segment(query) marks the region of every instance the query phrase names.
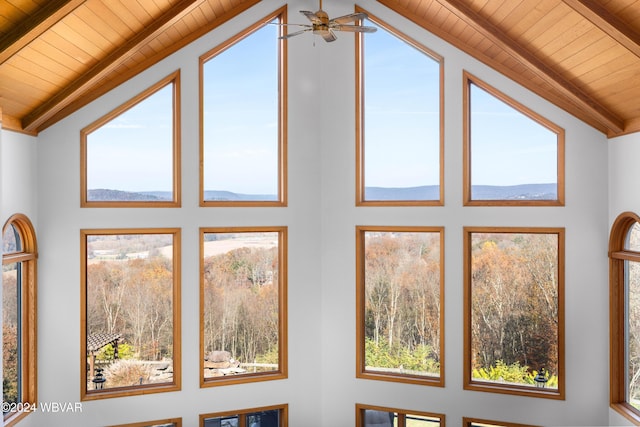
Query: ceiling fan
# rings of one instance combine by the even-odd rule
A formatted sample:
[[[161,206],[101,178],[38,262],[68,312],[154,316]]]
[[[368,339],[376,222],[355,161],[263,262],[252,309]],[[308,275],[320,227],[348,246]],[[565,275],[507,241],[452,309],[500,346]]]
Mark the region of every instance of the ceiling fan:
[[[334,31],[342,31],[368,33],[373,33],[378,29],[374,27],[350,24],[348,23],[363,20],[367,18],[367,14],[362,12],[350,14],[335,18],[329,19],[328,15],[322,8],[322,0],[319,0],[319,10],[313,12],[304,10],[299,12],[308,18],[311,24],[283,24],[304,27],[304,29],[290,33],[278,38],[285,39],[307,32],[322,36],[326,42],[336,41],[337,37]]]

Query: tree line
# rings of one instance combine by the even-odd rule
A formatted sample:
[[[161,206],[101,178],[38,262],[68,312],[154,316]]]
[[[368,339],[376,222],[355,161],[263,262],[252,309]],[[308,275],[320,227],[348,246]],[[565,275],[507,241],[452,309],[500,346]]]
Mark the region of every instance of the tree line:
[[[440,361],[440,233],[417,233],[365,232],[365,282],[364,287],[365,307],[364,320],[365,340],[365,364],[372,368],[401,368],[427,374],[438,374]]]
[[[160,256],[147,258],[101,261],[87,265],[87,335],[102,333],[118,333],[123,335],[122,342],[131,345],[136,358],[142,360],[159,360],[173,357],[173,265],[170,259]]]
[[[204,261],[203,313],[204,331],[204,347],[205,355],[213,351],[229,351],[234,359],[241,363],[278,363],[279,307],[279,274],[278,251],[277,247],[265,248],[256,248],[242,247],[228,252],[208,257]]]
[[[474,377],[486,379],[486,374],[500,366],[511,366],[516,371],[520,368],[529,373],[545,368],[551,377],[558,376],[558,236],[554,234],[520,233],[473,233],[471,255],[471,348]],[[529,382],[523,378],[517,382]]]
[[[2,309],[3,357],[3,401],[6,402],[14,403],[19,401],[18,376],[19,361],[18,346],[18,302],[17,269],[18,264],[3,265],[2,295],[3,303]]]

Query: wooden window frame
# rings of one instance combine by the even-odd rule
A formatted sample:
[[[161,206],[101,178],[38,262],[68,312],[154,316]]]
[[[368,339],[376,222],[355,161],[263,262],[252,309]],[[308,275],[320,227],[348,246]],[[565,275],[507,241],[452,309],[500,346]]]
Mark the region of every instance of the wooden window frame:
[[[213,378],[204,378],[204,358],[200,357],[199,370],[200,384],[201,388],[284,379],[288,378],[288,338],[287,334],[288,328],[287,287],[288,261],[287,236],[288,228],[284,226],[261,226],[257,227],[206,227],[200,228],[200,350],[199,355],[205,355],[204,331],[205,327],[204,320],[205,313],[204,278],[204,264],[205,244],[204,235],[210,233],[240,233],[263,232],[278,233],[278,264],[279,268],[278,301],[278,353],[279,358],[278,369],[274,371]]]
[[[463,427],[472,427],[473,423],[484,424],[488,424],[488,427],[539,427],[533,425],[516,423],[495,421],[491,420],[474,418],[470,417],[463,417]]]
[[[538,114],[465,70],[463,74],[463,192],[463,206],[565,206],[565,130],[544,117]],[[553,200],[478,200],[472,199],[472,173],[471,154],[472,148],[471,133],[470,88],[471,84],[475,85],[545,128],[557,135],[557,198]]]
[[[445,250],[444,243],[444,227],[420,226],[356,226],[356,378],[386,381],[441,387],[445,386],[445,327],[444,323],[445,315],[445,284],[444,271],[445,261],[444,256]],[[385,372],[367,370],[365,362],[365,308],[366,304],[365,289],[365,232],[397,232],[420,233],[438,233],[440,237],[440,273],[439,302],[440,306],[439,333],[440,348],[438,350],[440,361],[440,372],[438,376],[427,376],[408,374],[397,374]]]
[[[122,208],[141,207],[148,208],[169,207],[176,208],[181,206],[181,135],[180,70],[177,70],[133,98],[113,110],[81,130],[80,135],[81,145],[80,204],[82,208]],[[172,155],[173,200],[169,201],[92,201],[88,200],[88,168],[87,153],[88,135],[137,105],[169,85],[172,85],[173,105],[172,117],[173,121],[172,138],[173,142]]]
[[[286,207],[288,203],[287,188],[288,177],[287,156],[288,114],[288,89],[287,40],[282,38],[278,40],[278,112],[278,199],[274,201],[225,201],[205,200],[204,163],[204,64],[215,56],[232,47],[238,42],[267,25],[273,20],[278,19],[282,22],[287,22],[287,6],[285,5],[245,29],[199,57],[199,96],[200,134],[199,141],[200,159],[199,178],[200,184],[199,207]],[[280,36],[284,35],[284,26],[279,26],[279,32]]]
[[[199,426],[204,427],[206,418],[212,418],[228,416],[238,416],[239,420],[238,427],[249,427],[246,423],[246,416],[259,412],[263,412],[277,410],[280,412],[281,424],[279,427],[288,427],[288,404],[283,404],[279,405],[276,405],[252,408],[248,409],[228,411],[200,414],[199,419]]]
[[[564,292],[565,274],[565,228],[529,227],[464,227],[463,245],[464,259],[463,273],[464,277],[464,306],[463,311],[464,315],[463,388],[469,390],[561,400],[565,399],[565,332]],[[515,234],[555,234],[558,238],[558,324],[558,389],[552,389],[523,386],[510,383],[506,384],[492,383],[472,379],[472,323],[471,311],[472,307],[472,253],[472,240],[471,236],[476,233]]]
[[[21,385],[21,394],[18,409],[23,409],[13,412],[9,412],[3,416],[3,425],[8,427],[14,425],[36,409],[37,401],[37,265],[38,251],[35,230],[29,218],[23,214],[14,214],[7,220],[2,229],[3,235],[8,226],[14,226],[21,236],[22,250],[18,252],[5,254],[2,255],[2,264],[22,263],[22,281],[16,285],[21,287],[21,313],[20,317],[21,331],[19,339],[21,343],[21,370],[19,378]]]
[[[396,29],[390,25],[356,5],[355,11],[367,13],[369,19],[378,26],[422,53],[438,63],[440,68],[439,79],[440,100],[439,105],[440,112],[439,125],[440,130],[439,147],[439,200],[365,200],[365,145],[364,124],[365,120],[364,101],[365,96],[364,73],[364,40],[366,36],[362,33],[356,33],[356,50],[355,54],[356,62],[356,175],[356,206],[444,206],[444,200],[444,65],[444,58],[427,47]]]
[[[610,407],[636,425],[640,425],[640,411],[627,402],[626,391],[626,327],[626,286],[625,261],[631,261],[640,262],[640,253],[625,248],[626,238],[631,227],[636,223],[640,223],[640,216],[632,212],[627,211],[620,214],[615,220],[611,228],[609,243],[609,296],[610,328]]]
[[[157,425],[167,424],[172,423],[174,427],[182,427],[182,418],[171,418],[169,419],[165,419],[150,421],[124,424],[109,426],[110,427],[151,427]]]
[[[441,413],[408,410],[372,405],[367,405],[356,403],[356,427],[364,427],[364,410],[374,410],[386,412],[398,413],[398,426],[403,427],[407,424],[405,423],[407,415],[417,415],[427,417],[435,418],[439,419],[439,423],[440,427],[446,427],[446,415]]]
[[[112,229],[80,229],[81,248],[80,259],[81,278],[80,301],[80,325],[81,329],[80,346],[80,401],[86,401],[176,391],[181,390],[181,368],[182,364],[181,357],[181,229],[177,228],[116,228]],[[173,380],[170,382],[127,387],[118,387],[99,390],[87,390],[88,375],[86,367],[87,359],[87,259],[88,252],[87,247],[87,237],[95,235],[137,235],[151,235],[158,234],[173,235],[172,261],[173,291],[172,307],[173,325]]]

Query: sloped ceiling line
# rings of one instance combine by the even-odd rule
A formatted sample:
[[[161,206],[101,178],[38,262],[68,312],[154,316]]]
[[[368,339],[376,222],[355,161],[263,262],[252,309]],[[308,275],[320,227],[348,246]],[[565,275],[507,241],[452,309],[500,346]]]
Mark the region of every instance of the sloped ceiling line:
[[[624,120],[610,111],[572,83],[564,78],[528,51],[521,47],[511,38],[470,8],[462,0],[438,0],[439,3],[484,36],[504,49],[504,50],[556,90],[564,95],[577,107],[589,113],[608,129],[618,133],[624,131]]]
[[[22,119],[22,127],[27,131],[35,131],[52,116],[83,94],[86,89],[94,84],[128,58],[135,51],[199,5],[204,0],[182,0],[149,25],[132,39],[111,53],[79,78],[75,82],[58,93]]]
[[[4,36],[0,38],[0,65],[5,62],[67,15],[83,4],[87,0],[49,0],[46,5],[14,28]]]
[[[603,31],[638,57],[640,57],[640,34],[634,30],[616,16],[610,13],[598,3],[592,0],[562,0],[569,6]]]

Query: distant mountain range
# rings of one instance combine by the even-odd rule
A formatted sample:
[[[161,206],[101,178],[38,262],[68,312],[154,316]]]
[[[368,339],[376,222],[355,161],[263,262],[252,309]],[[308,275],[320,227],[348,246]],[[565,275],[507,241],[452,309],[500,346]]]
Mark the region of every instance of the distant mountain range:
[[[173,197],[173,193],[169,191],[148,191],[134,192],[105,189],[90,189],[88,192],[88,201],[160,201],[171,201]],[[278,196],[274,195],[246,194],[225,191],[207,190],[205,193],[205,201],[276,201]]]
[[[472,187],[472,200],[553,200],[557,199],[557,184],[524,184],[511,186],[497,186],[481,185]],[[365,192],[365,200],[386,201],[398,200],[402,201],[419,200],[439,200],[439,185],[422,186],[401,188],[377,187],[366,187]],[[151,191],[133,192],[104,189],[93,189],[88,192],[88,201],[172,201],[172,192],[166,191]],[[229,191],[206,190],[205,195],[205,201],[277,201],[277,195],[249,194],[237,193]]]
[[[172,192],[134,192],[106,189],[90,189],[88,192],[88,201],[168,201],[172,200]]]
[[[482,185],[472,186],[472,200],[553,200],[557,199],[557,184],[521,184],[523,185],[503,186],[498,186]],[[435,185],[397,188],[385,187],[365,187],[365,200],[385,201],[398,200],[404,201],[415,200],[439,200],[439,186]]]
[[[510,186],[494,186],[484,185],[472,186],[472,200],[557,200],[557,184],[553,184],[526,184]]]

